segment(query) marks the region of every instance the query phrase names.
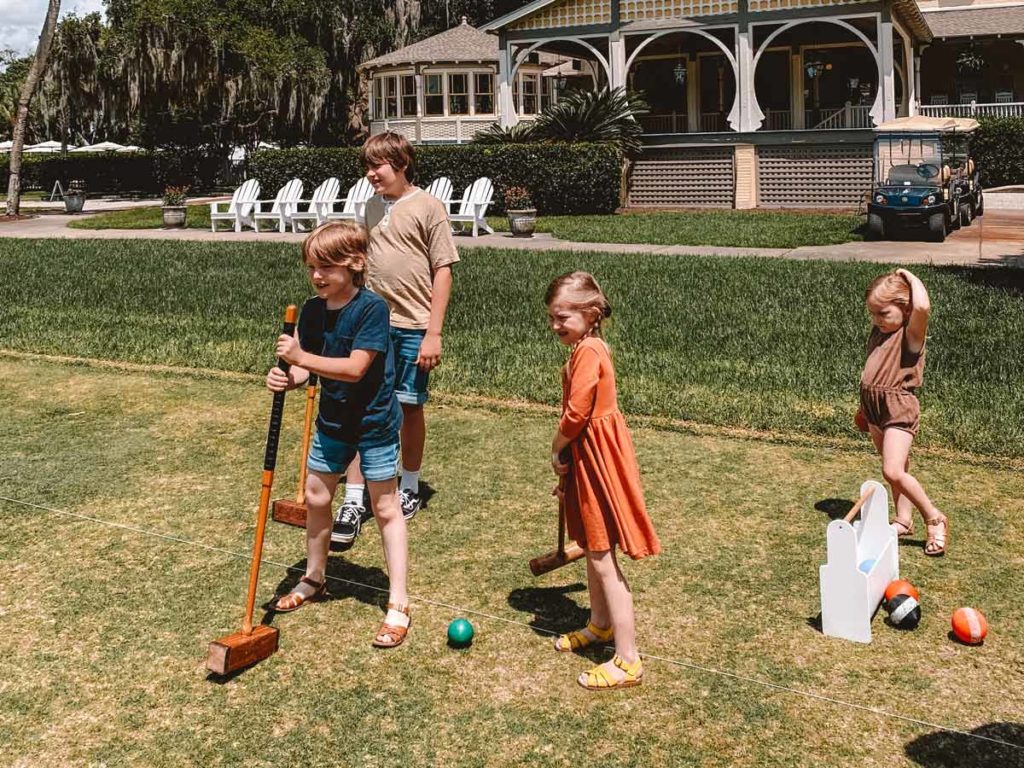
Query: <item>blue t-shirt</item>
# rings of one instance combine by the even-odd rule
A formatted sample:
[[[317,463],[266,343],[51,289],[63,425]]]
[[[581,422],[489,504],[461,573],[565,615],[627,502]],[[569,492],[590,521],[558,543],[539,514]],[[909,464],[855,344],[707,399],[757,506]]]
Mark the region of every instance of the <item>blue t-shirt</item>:
[[[342,309],[328,310],[324,300],[314,296],[305,302],[300,315],[298,327],[301,348],[310,353],[331,358],[349,357],[352,351],[359,349],[377,353],[363,378],[357,382],[345,382],[321,376],[321,389],[317,427],[324,435],[353,444],[361,444],[367,447],[397,442],[402,421],[402,413],[394,391],[395,379],[394,351],[390,341],[389,307],[383,299],[366,288],[361,288]]]

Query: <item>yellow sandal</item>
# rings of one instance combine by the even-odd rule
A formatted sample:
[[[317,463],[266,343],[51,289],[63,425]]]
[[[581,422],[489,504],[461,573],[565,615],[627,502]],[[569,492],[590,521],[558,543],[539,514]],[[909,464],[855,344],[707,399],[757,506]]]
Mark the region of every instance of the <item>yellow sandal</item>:
[[[554,642],[555,651],[568,653],[588,646],[595,643],[602,643],[610,641],[614,635],[611,627],[603,629],[589,621],[585,631],[589,631],[593,638],[587,636],[583,630],[575,630],[557,637]]]
[[[602,665],[598,665],[580,675],[577,681],[581,686],[588,690],[607,690],[637,686],[641,684],[643,679],[643,669],[642,660],[638,657],[636,661],[632,663],[627,662],[617,654],[612,658],[612,663],[626,674],[620,681],[613,677]]]

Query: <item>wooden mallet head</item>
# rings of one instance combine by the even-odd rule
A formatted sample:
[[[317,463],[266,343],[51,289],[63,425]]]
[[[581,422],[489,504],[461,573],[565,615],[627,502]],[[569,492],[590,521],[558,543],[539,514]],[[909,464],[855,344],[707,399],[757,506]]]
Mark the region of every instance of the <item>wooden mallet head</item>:
[[[533,576],[539,576],[575,561],[583,557],[585,553],[574,541],[562,550],[555,550],[530,560],[528,565]]]

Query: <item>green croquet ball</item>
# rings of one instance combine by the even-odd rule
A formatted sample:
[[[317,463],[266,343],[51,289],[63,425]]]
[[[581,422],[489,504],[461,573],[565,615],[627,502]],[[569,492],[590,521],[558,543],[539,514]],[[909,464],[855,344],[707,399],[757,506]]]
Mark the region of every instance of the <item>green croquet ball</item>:
[[[459,618],[454,620],[449,624],[447,632],[449,641],[453,646],[460,647],[468,646],[472,641],[474,634],[474,629],[472,624],[467,619]]]

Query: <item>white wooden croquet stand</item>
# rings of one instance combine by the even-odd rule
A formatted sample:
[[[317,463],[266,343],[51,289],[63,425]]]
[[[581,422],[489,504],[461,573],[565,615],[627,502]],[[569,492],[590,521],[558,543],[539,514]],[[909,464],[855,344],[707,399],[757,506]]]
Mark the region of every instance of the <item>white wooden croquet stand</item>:
[[[871,620],[883,597],[884,590],[890,582],[899,578],[898,541],[896,531],[888,522],[888,497],[886,489],[880,483],[869,480],[862,484],[860,498],[845,518],[831,521],[827,528],[827,563],[820,567],[821,617],[823,634],[863,643],[871,643]],[[859,566],[873,559],[873,564],[865,573]],[[861,519],[850,523],[859,511]]]

